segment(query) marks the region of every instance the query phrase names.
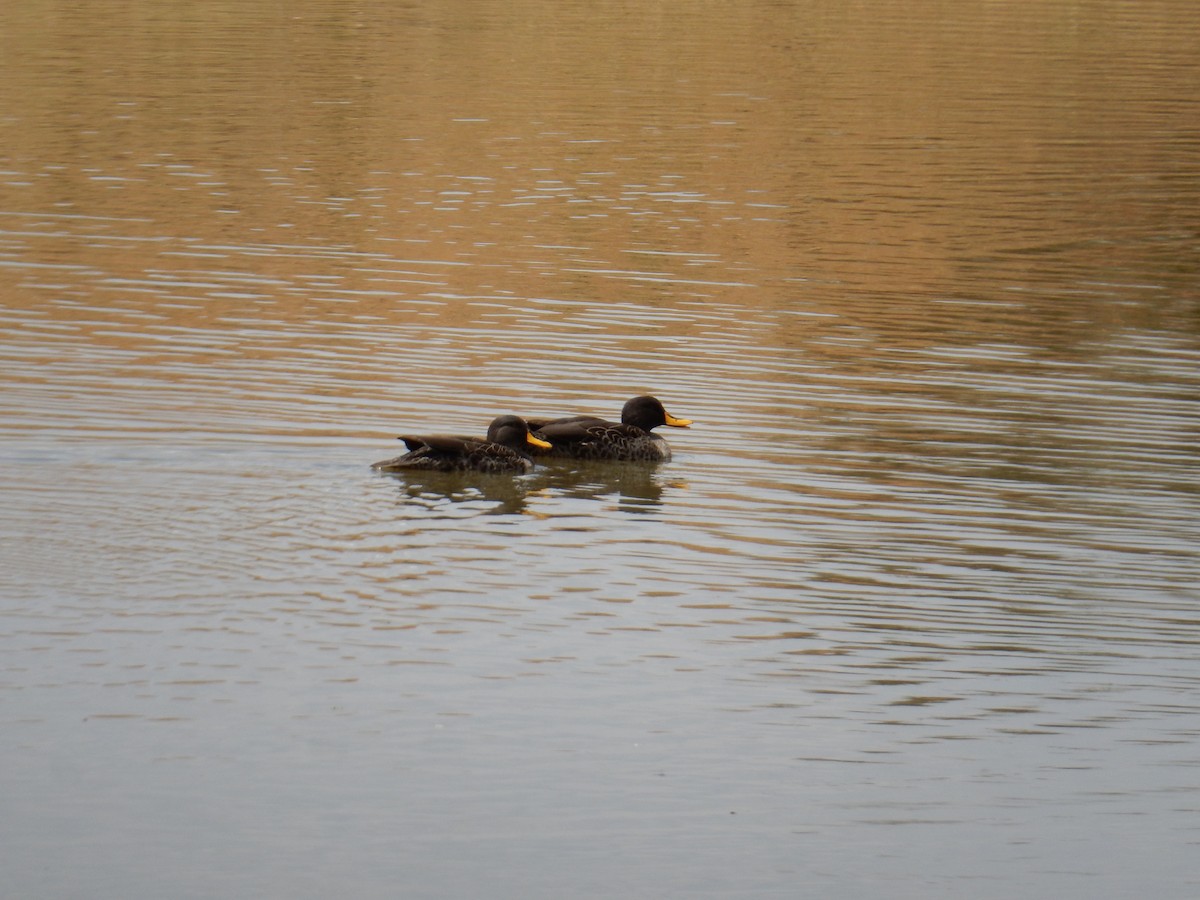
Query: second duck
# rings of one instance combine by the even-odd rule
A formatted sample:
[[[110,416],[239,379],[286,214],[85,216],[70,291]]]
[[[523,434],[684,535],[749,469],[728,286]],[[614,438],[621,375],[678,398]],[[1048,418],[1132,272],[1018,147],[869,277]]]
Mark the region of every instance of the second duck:
[[[593,460],[650,461],[669,461],[672,455],[670,447],[662,437],[651,432],[657,426],[689,427],[692,421],[671,416],[656,397],[645,395],[628,400],[624,405],[619,423],[585,415],[554,419],[528,419],[528,424],[535,437],[549,443],[549,447],[532,450],[537,455]]]
[[[531,435],[525,421],[513,414],[496,418],[490,425],[485,440],[443,435],[429,436],[401,436],[409,452],[399,457],[374,463],[371,468],[387,472],[418,470],[449,472],[516,473],[528,472],[534,466],[529,454],[530,449],[547,451],[551,445]]]

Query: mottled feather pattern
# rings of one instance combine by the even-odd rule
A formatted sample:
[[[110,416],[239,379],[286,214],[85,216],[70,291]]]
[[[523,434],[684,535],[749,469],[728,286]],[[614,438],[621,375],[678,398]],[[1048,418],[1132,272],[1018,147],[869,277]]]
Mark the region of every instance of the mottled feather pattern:
[[[448,472],[461,472],[470,471],[491,474],[516,473],[528,472],[533,466],[533,461],[525,450],[536,446],[525,422],[516,416],[503,416],[494,420],[489,428],[487,438],[479,439],[443,435],[423,436],[400,436],[409,452],[401,456],[373,464],[373,468],[386,471],[418,470]]]
[[[657,426],[689,427],[690,420],[676,418],[668,413],[657,398],[645,395],[633,398],[625,403],[619,423],[607,421],[599,417],[580,415],[556,419],[536,418],[529,420],[535,435],[550,443],[550,448],[534,451],[539,456],[562,457],[589,460],[636,461],[660,462],[669,461],[672,457],[670,446],[662,437],[651,432]]]
[[[548,424],[534,434],[550,444],[550,448],[539,451],[539,456],[564,457],[589,460],[639,461],[670,461],[671,449],[663,438],[633,426],[596,420],[584,420],[576,422]]]

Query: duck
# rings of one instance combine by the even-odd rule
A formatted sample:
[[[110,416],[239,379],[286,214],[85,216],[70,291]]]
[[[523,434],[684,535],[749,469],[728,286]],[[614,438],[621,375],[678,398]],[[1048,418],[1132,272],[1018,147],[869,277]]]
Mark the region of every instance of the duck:
[[[526,420],[535,437],[552,446],[534,451],[536,455],[594,460],[646,461],[665,462],[672,458],[669,443],[651,430],[662,425],[686,428],[692,424],[691,420],[670,415],[658,399],[647,394],[630,399],[623,405],[620,423],[608,421],[596,416],[583,415],[554,419],[534,418]]]
[[[494,419],[489,426],[485,439],[443,435],[425,436],[399,436],[409,450],[404,455],[374,463],[371,468],[385,472],[416,470],[448,472],[521,473],[530,471],[534,465],[528,448],[535,448],[544,452],[552,448],[548,442],[532,435],[526,422],[516,415],[504,415]]]

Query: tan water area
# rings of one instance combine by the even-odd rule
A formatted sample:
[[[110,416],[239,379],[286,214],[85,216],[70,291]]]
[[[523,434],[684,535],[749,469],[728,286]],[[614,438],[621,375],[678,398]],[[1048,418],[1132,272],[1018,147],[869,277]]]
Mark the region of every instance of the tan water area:
[[[644,3],[28,2],[0,6],[0,862],[4,896],[71,898],[1005,898],[1194,898],[1200,885],[1200,16],[1190,2]],[[385,476],[368,465],[400,451],[399,433],[481,433],[496,414],[607,413],[646,391],[695,425],[669,431],[671,463],[552,465],[521,477]]]

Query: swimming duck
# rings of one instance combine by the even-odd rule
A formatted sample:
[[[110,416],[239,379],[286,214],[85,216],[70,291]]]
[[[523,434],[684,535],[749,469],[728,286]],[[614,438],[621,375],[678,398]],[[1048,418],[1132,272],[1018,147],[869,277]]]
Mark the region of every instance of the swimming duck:
[[[645,395],[630,399],[623,406],[620,424],[596,417],[584,415],[557,419],[529,419],[528,423],[535,436],[551,444],[550,449],[542,449],[536,454],[581,459],[647,461],[667,461],[671,459],[671,449],[662,437],[651,432],[657,426],[689,427],[692,421],[671,416],[656,397]]]
[[[493,420],[489,427],[486,440],[452,436],[401,436],[409,452],[401,456],[372,464],[372,468],[388,472],[410,469],[431,470],[446,472],[469,471],[488,473],[516,473],[527,472],[534,466],[528,448],[533,447],[548,451],[551,445],[545,441],[531,435],[526,422],[515,415],[504,415]]]

